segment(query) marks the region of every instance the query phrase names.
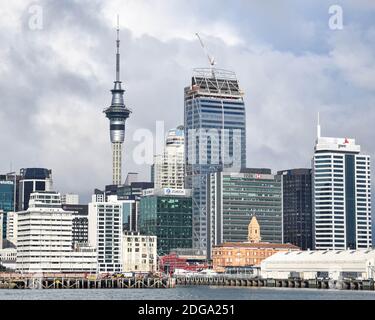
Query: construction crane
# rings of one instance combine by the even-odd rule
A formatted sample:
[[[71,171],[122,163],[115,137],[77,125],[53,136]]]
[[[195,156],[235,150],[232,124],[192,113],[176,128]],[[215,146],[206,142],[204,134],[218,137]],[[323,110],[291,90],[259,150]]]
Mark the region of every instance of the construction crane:
[[[210,68],[213,75],[214,75],[213,69],[216,63],[215,58],[209,54],[199,34],[197,32],[196,35],[197,36],[204,51],[209,61]]]

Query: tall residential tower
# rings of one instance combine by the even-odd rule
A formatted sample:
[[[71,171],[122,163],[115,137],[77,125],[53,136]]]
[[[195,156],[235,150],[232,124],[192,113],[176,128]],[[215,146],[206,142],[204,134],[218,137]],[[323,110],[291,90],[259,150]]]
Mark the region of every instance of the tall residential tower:
[[[131,111],[125,106],[124,99],[124,91],[121,86],[120,75],[120,52],[119,27],[117,27],[117,38],[116,45],[117,43],[116,64],[116,79],[114,83],[114,88],[111,90],[112,94],[112,99],[111,106],[104,110],[105,115],[110,121],[110,136],[112,145],[112,149],[113,157],[112,155],[113,175],[113,185],[121,185],[122,169],[122,147],[125,137],[125,121],[130,115]]]

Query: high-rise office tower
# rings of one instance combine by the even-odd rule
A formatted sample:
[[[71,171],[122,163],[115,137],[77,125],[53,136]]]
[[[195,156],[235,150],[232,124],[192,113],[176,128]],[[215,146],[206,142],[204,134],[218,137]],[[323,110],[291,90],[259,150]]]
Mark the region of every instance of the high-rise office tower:
[[[315,150],[312,162],[313,166],[313,197],[314,239],[315,249],[329,250],[371,248],[372,244],[371,235],[371,199],[370,156],[361,154],[360,145],[356,145],[354,139],[321,137],[319,123],[318,126],[318,134],[315,146]]]
[[[21,178],[19,182],[19,206],[18,210],[21,211],[27,210],[29,206],[29,201],[31,193],[38,191],[51,191],[53,187],[52,176],[52,170],[47,169],[43,168],[24,168],[20,170]]]
[[[277,175],[280,175],[282,180],[283,198],[283,233],[284,243],[291,243],[301,248],[302,250],[313,249],[312,232],[312,169],[295,169],[279,171]]]
[[[159,189],[164,188],[185,189],[185,158],[184,134],[183,127],[178,127],[178,128],[169,130],[166,140],[163,154],[155,155],[154,160],[154,178],[155,188]]]
[[[240,89],[238,81],[234,72],[210,68],[212,69],[195,69],[190,86],[185,88],[185,107],[184,116],[185,146],[186,188],[192,189],[193,207],[193,245],[195,249],[207,250],[207,209],[206,196],[207,174],[227,168],[237,171],[246,166],[246,121],[245,106],[243,98],[243,93]]]
[[[237,172],[224,171],[209,174],[207,185],[207,212],[208,216],[207,225],[207,255],[210,259],[213,246],[226,242],[245,242],[248,238],[248,226],[252,218],[255,216],[260,226],[260,236],[263,242],[279,243],[283,243],[282,216],[282,195],[281,180],[280,176],[272,174],[270,169],[263,169],[247,168]]]
[[[120,78],[120,53],[119,26],[117,29],[117,34],[116,73],[116,79],[114,83],[114,88],[111,90],[112,94],[112,99],[111,106],[105,109],[104,112],[110,121],[110,137],[112,145],[112,155],[113,177],[112,181],[113,185],[121,185],[122,177],[122,154],[123,144],[125,137],[125,120],[129,117],[131,112],[125,105],[123,96],[125,90],[122,89]]]
[[[172,249],[192,249],[192,207],[191,190],[163,188],[165,189],[155,189],[145,190],[140,202],[139,230],[142,235],[148,235],[157,236],[157,250],[159,255],[164,255],[169,254]]]

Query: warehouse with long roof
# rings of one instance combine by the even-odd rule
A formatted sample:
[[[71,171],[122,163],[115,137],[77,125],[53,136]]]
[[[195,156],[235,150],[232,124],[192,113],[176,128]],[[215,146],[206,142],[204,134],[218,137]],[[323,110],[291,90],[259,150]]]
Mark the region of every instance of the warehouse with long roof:
[[[298,277],[304,279],[313,279],[317,277],[326,277],[334,280],[338,280],[342,278],[348,277],[360,279],[373,279],[375,268],[375,250],[371,249],[367,250],[343,250],[311,251],[297,251],[279,252],[262,261],[261,266],[261,273],[263,278],[282,279],[286,279],[290,277]]]

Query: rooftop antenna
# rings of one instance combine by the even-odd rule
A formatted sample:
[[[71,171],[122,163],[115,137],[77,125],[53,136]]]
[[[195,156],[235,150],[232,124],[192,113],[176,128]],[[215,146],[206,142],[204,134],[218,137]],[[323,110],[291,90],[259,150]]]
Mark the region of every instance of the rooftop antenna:
[[[119,34],[120,30],[119,25],[119,15],[117,15],[117,27],[116,32],[117,30],[117,38],[116,42],[117,46],[116,59],[116,81],[119,82],[120,80],[120,41]]]
[[[214,76],[214,72],[213,70],[216,63],[215,58],[209,54],[199,34],[197,32],[196,35],[197,36],[204,51],[209,61],[209,63],[212,75]]]
[[[321,133],[320,118],[320,112],[318,112],[318,117],[317,132],[317,138],[320,138],[321,137]]]

